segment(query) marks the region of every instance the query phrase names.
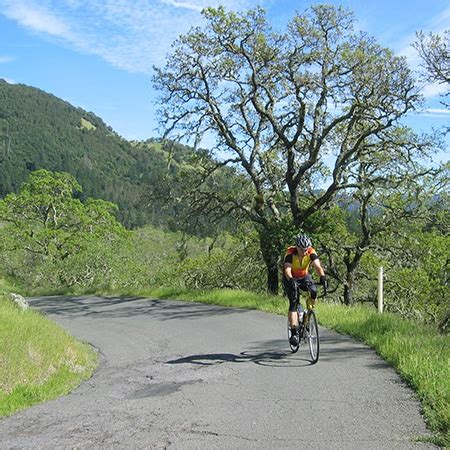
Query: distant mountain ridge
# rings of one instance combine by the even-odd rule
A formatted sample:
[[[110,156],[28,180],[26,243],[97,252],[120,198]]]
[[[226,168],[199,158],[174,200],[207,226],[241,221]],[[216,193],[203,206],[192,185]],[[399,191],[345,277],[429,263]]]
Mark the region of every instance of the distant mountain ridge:
[[[136,226],[160,221],[155,216],[155,210],[146,209],[142,201],[142,196],[150,182],[158,178],[157,173],[167,168],[167,160],[158,141],[149,140],[144,143],[130,142],[122,138],[93,113],[88,112],[39,89],[21,84],[10,84],[0,78],[0,198],[10,192],[17,191],[31,171],[43,168],[53,171],[71,172],[83,187],[83,196],[101,198],[114,202],[119,206],[119,219],[128,226]]]

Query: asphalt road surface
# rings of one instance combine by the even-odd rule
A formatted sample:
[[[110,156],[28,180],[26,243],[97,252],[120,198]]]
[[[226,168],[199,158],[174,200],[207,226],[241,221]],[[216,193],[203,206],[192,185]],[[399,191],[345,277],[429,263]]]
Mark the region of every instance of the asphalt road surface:
[[[77,337],[92,344],[100,352],[100,365],[93,377],[67,396],[28,409],[0,421],[0,448],[156,448],[201,449],[220,448],[385,449],[435,448],[430,444],[418,443],[415,438],[428,434],[416,397],[393,370],[369,348],[349,338],[321,328],[321,352],[317,365],[309,364],[307,347],[303,347],[295,354],[291,354],[286,337],[286,318],[261,312],[174,301],[130,298],[66,297],[47,297],[30,300],[31,305],[41,310]]]

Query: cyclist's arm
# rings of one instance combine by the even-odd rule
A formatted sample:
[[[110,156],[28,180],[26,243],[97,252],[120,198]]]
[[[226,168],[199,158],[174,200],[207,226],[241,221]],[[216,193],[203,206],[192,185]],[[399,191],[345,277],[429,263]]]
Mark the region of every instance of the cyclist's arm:
[[[313,265],[319,278],[322,276],[326,275],[325,274],[323,267],[322,267],[320,262],[318,258],[317,258],[312,261],[312,265]]]
[[[292,255],[286,255],[285,259],[284,260],[284,266],[283,264],[284,270],[284,274],[285,276],[289,281],[292,277],[293,279],[292,268]]]
[[[292,264],[288,263],[285,263],[284,266],[284,272],[285,276],[289,281],[292,277],[293,279],[292,270]]]

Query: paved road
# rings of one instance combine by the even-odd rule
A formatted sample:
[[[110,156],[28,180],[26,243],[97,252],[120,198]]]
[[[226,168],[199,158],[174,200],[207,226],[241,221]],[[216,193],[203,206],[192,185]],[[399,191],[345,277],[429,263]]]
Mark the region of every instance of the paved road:
[[[0,448],[176,448],[180,449],[239,448],[390,449],[433,448],[430,444],[416,443],[413,438],[427,433],[417,400],[396,374],[372,350],[345,337],[321,328],[321,356],[317,365],[309,365],[306,347],[291,355],[285,336],[286,318],[260,312],[232,309],[202,304],[134,298],[91,298],[50,297],[31,300],[33,306],[43,311],[77,337],[89,342],[100,351],[100,366],[94,376],[69,395],[32,408],[0,421]]]

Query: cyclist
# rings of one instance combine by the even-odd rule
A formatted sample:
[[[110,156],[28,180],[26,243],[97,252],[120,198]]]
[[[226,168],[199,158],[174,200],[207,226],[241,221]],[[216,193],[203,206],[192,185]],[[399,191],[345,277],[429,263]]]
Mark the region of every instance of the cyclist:
[[[290,344],[296,347],[299,343],[299,328],[298,317],[296,313],[299,300],[299,296],[297,292],[297,283],[302,291],[309,291],[313,302],[317,296],[317,290],[314,284],[311,276],[308,272],[309,267],[312,263],[316,272],[325,291],[327,290],[328,282],[323,268],[308,236],[301,234],[296,237],[295,246],[288,247],[285,254],[283,268],[283,286],[289,300],[289,305],[288,320],[291,333]]]

